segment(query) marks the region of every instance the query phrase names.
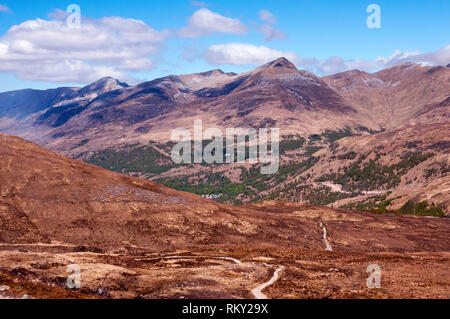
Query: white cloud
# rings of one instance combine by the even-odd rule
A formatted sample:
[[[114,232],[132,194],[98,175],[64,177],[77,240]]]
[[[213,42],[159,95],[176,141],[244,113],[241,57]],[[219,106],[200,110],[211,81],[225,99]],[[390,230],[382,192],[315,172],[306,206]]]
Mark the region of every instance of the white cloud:
[[[408,62],[412,62],[428,64],[433,65],[445,65],[450,63],[450,44],[446,46],[435,51],[429,52],[423,54],[419,52],[406,52],[396,51],[394,56],[390,59],[396,61]]]
[[[286,39],[286,36],[284,32],[276,28],[275,25],[277,23],[277,19],[275,17],[270,11],[266,10],[262,10],[258,13],[260,18],[265,24],[259,27],[259,31],[263,33],[265,37],[265,41],[270,41],[276,39]]]
[[[345,60],[340,57],[331,57],[327,59],[321,60],[314,58],[301,58],[296,53],[292,52],[276,50],[268,47],[242,43],[230,43],[228,44],[218,44],[210,46],[203,54],[204,59],[212,64],[219,65],[223,64],[238,65],[260,65],[276,59],[280,57],[285,57],[290,60],[299,68],[309,70],[321,75],[332,74],[349,70],[356,69],[370,72],[397,65],[410,62],[426,65],[446,65],[450,63],[450,44],[438,50],[422,54],[418,51],[402,51],[396,50],[390,57],[379,57],[373,60],[353,59]]]
[[[270,11],[266,10],[262,10],[259,12],[259,16],[261,20],[269,24],[276,24],[277,22],[276,18],[275,17]]]
[[[180,37],[194,38],[215,33],[244,35],[248,31],[246,26],[239,20],[223,16],[208,9],[204,8],[198,10],[189,18],[188,25],[182,28],[179,32]]]
[[[166,32],[157,32],[142,21],[117,17],[108,17],[96,20],[83,19],[80,28],[69,28],[63,19],[50,21],[39,19],[26,21],[9,29],[7,33],[0,38],[0,72],[13,72],[19,79],[44,81],[62,83],[85,83],[94,81],[103,76],[111,76],[126,81],[132,79],[128,72],[139,70],[150,70],[154,65],[153,61],[148,57],[158,55],[161,43],[165,40]]]
[[[296,65],[301,68],[305,68],[320,74],[331,74],[345,71],[355,69],[371,72],[385,68],[410,62],[426,65],[445,65],[450,63],[450,45],[446,46],[433,52],[423,53],[419,51],[405,51],[395,50],[393,54],[388,57],[379,57],[373,60],[353,59],[345,60],[340,57],[331,57],[324,60],[320,60],[313,58],[301,58],[297,61]]]
[[[257,46],[249,44],[237,43],[231,43],[229,44],[219,44],[210,46],[203,54],[204,57],[209,63],[216,64],[245,65],[261,65],[281,57],[285,57],[295,63],[299,59],[296,53],[276,50],[263,46]]]
[[[5,4],[0,4],[0,12],[11,12],[10,8]]]

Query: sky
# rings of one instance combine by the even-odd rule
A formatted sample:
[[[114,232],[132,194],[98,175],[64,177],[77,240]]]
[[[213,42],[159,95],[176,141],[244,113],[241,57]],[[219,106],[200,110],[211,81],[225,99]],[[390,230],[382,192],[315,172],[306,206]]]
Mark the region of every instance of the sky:
[[[450,0],[409,1],[393,0],[348,0],[344,1],[326,0],[236,0],[218,1],[168,0],[164,1],[146,0],[124,1],[86,0],[58,1],[0,0],[0,92],[26,88],[43,89],[62,86],[82,86],[108,76],[133,84],[172,74],[196,73],[219,68],[226,72],[244,72],[282,56],[288,58],[300,69],[310,70],[320,76],[358,68],[370,72],[406,62],[413,62],[428,65],[446,65],[450,63]]]

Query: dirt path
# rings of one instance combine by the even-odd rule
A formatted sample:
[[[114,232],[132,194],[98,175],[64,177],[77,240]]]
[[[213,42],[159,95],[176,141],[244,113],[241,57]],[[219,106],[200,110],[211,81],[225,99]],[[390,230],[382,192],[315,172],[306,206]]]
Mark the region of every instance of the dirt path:
[[[242,262],[236,258],[221,256],[161,256],[159,257],[135,259],[137,261],[146,261],[162,259],[214,259],[230,261],[237,264],[241,264]],[[271,279],[255,288],[251,291],[256,299],[270,299],[261,291],[274,283],[279,279],[281,272],[286,268],[283,266],[279,266],[275,271]],[[264,263],[264,265],[268,267],[272,267],[271,265]]]
[[[320,226],[323,230],[323,237],[326,248],[324,249],[327,251],[332,251],[332,248],[327,239],[327,231],[325,227],[325,225],[324,227],[321,221],[319,224]]]
[[[146,261],[164,259],[212,259],[225,260],[230,261],[237,264],[243,263],[239,260],[234,258],[229,257],[225,257],[205,256],[162,256],[160,257],[159,257],[135,259],[137,261]]]
[[[283,266],[279,266],[275,271],[271,279],[268,281],[260,285],[251,291],[253,295],[254,295],[256,299],[270,299],[261,291],[263,290],[274,283],[278,280],[280,276],[280,272],[284,270],[285,267]]]

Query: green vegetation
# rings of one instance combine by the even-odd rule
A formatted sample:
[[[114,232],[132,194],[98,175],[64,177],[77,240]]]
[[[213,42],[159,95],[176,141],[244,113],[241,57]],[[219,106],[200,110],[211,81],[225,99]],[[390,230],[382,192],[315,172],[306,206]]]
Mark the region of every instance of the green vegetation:
[[[358,154],[355,152],[352,151],[342,155],[339,155],[336,157],[340,160],[351,160],[355,159]],[[335,157],[333,156],[332,159],[337,158]]]
[[[359,132],[367,132],[371,134],[379,133],[380,132],[384,131],[384,129],[378,130],[380,131],[373,130],[363,126],[359,126],[356,133],[351,129],[348,127],[335,131],[326,129],[321,135],[327,142],[331,144],[338,140],[339,140],[345,137],[356,136],[358,136],[362,134]]]
[[[423,201],[418,203],[414,203],[414,202],[410,200],[404,204],[398,211],[402,214],[407,214],[421,216],[434,216],[443,217],[445,214],[444,207],[440,205],[435,205],[434,203],[430,204],[426,201]]]
[[[353,197],[357,195],[356,193],[350,193],[352,194],[337,192],[332,192],[330,188],[326,186],[322,186],[318,188],[313,188],[309,186],[300,186],[292,185],[294,186],[283,190],[283,192],[276,195],[274,198],[280,200],[286,200],[294,202],[305,201],[315,205],[327,205],[332,203],[338,200],[346,198]]]
[[[375,158],[366,163],[362,164],[362,161],[370,154],[360,157],[356,162],[349,166],[344,168],[344,173],[337,173],[327,174],[322,176],[316,180],[317,182],[332,181],[337,184],[343,185],[344,189],[351,191],[364,190],[375,190],[383,187],[386,188],[391,188],[399,185],[402,175],[406,174],[408,170],[435,155],[433,153],[427,153],[418,152],[414,153],[409,153],[404,156],[399,163],[388,166],[382,165],[377,162],[379,155]]]
[[[71,150],[75,149],[84,145],[88,143],[89,141],[89,139],[84,139],[77,144],[72,147]]]
[[[440,163],[436,163],[438,167],[433,167],[425,170],[425,178],[427,179],[431,177],[432,176],[444,176],[450,172],[450,164],[449,166],[446,162],[442,162]]]
[[[421,141],[410,141],[405,144],[406,149],[407,148],[410,149],[419,147],[422,143]]]
[[[137,145],[129,145],[116,149],[108,149],[96,152],[84,161],[104,168],[110,170],[118,172],[123,172],[124,169],[127,172],[140,172],[154,174],[162,173],[176,166],[169,157],[159,152],[153,147],[149,145],[145,145],[141,146]]]
[[[354,133],[353,133],[350,128],[346,127],[347,128],[336,131],[327,130],[323,133],[322,134],[323,137],[328,140],[329,143],[332,143],[342,138],[352,136],[358,135]]]
[[[260,172],[260,164],[256,164],[247,169],[242,168],[241,183],[234,183],[221,172],[217,173],[200,172],[196,174],[160,179],[157,182],[176,189],[201,195],[214,194],[223,194],[219,201],[240,203],[235,197],[248,195],[257,200],[259,193],[272,187],[277,184],[285,181],[288,177],[308,169],[316,163],[317,159],[311,157],[303,162],[295,162],[281,167],[276,174],[264,175]],[[117,149],[108,149],[96,152],[92,155],[80,154],[80,158],[84,158],[86,162],[114,171],[122,173],[139,172],[154,175],[160,174],[178,166],[188,166],[192,164],[174,164],[170,157],[164,154],[170,154],[172,148],[175,143],[158,144],[150,141],[149,145],[127,145]],[[295,139],[283,141],[280,147],[284,150],[301,148],[306,141],[297,135]],[[306,152],[311,154],[321,148],[316,147],[308,147]],[[203,147],[211,142],[212,141],[203,141]],[[248,147],[245,154],[248,159]],[[206,166],[211,164],[201,163]]]
[[[183,176],[179,177],[158,179],[157,182],[159,183],[178,190],[194,193],[199,195],[222,194],[222,196],[218,201],[225,202],[229,202],[240,203],[236,199],[237,196],[241,194],[246,195],[254,195],[255,193],[252,189],[241,183],[233,183],[226,177],[219,173],[207,174],[201,173],[194,176]],[[196,180],[196,183],[193,183],[192,180]]]
[[[240,176],[240,183],[232,183],[229,178],[225,177],[222,172],[212,173],[204,172],[200,172],[194,175],[159,179],[155,181],[169,187],[184,191],[190,192],[201,195],[214,194],[223,194],[219,201],[226,202],[241,203],[236,198],[238,195],[251,196],[254,202],[268,197],[263,198],[258,194],[276,185],[285,181],[291,176],[295,175],[307,170],[315,164],[317,159],[311,157],[307,160],[298,163],[294,163],[281,167],[277,173],[268,175],[261,174],[260,169],[260,165],[254,165],[247,169],[242,168],[242,172]]]
[[[335,201],[355,196],[355,194],[348,194],[339,192],[323,191],[315,189],[311,189],[303,195],[303,199],[314,205],[327,205],[335,202]]]
[[[311,157],[306,160],[301,162],[293,163],[280,167],[277,173],[269,175],[264,175],[260,173],[260,168],[256,166],[251,167],[249,170],[243,170],[241,177],[242,182],[246,185],[251,186],[255,188],[259,191],[263,191],[268,189],[271,186],[279,184],[287,180],[291,176],[293,176],[307,170],[313,166],[317,162],[316,158]]]
[[[310,143],[314,141],[321,141],[321,136],[317,134],[313,134],[309,136]]]
[[[172,188],[201,195],[221,194],[219,201],[239,204],[243,198],[248,197],[252,202],[269,199],[296,201],[306,201],[312,204],[327,205],[341,199],[353,197],[359,194],[361,190],[389,189],[399,185],[402,176],[415,166],[434,156],[434,153],[410,152],[404,155],[397,164],[382,165],[379,160],[384,154],[380,154],[380,149],[375,149],[369,153],[358,156],[354,151],[331,157],[331,159],[348,160],[353,162],[337,172],[332,171],[318,178],[316,182],[330,181],[342,185],[345,192],[332,192],[328,186],[313,187],[299,185],[311,177],[306,171],[320,160],[312,155],[324,147],[324,143],[331,143],[343,137],[354,135],[348,128],[337,132],[327,131],[320,135],[312,135],[306,140],[298,135],[292,135],[280,142],[280,154],[295,150],[304,150],[304,155],[307,159],[300,162],[293,161],[286,163],[289,156],[284,157],[285,163],[275,174],[265,175],[260,173],[261,164],[256,164],[246,168],[241,167],[240,182],[232,182],[225,171],[213,173],[208,170],[189,175],[158,179],[157,182]],[[191,164],[174,164],[168,155],[175,143],[171,142],[163,144],[150,141],[148,145],[127,145],[117,149],[108,149],[90,154],[80,154],[85,161],[113,171],[124,173],[137,172],[153,175],[157,175],[178,166],[191,166]],[[408,202],[401,209],[393,211],[388,208],[394,199],[388,199],[389,192],[382,195],[373,196],[361,201],[344,206],[344,208],[381,213],[389,213],[444,216],[443,207],[424,202],[418,203]],[[425,178],[449,172],[449,166],[445,163],[435,163],[425,171]],[[282,183],[284,187],[269,194],[267,191]],[[90,141],[86,139],[79,143],[76,147],[84,145]],[[211,142],[204,140],[203,148]],[[200,163],[206,168],[212,164]],[[246,148],[246,158],[248,158],[248,148]],[[289,178],[296,176],[296,181]],[[224,155],[227,150],[224,144]]]
[[[378,213],[400,214],[404,214],[420,216],[432,216],[441,217],[445,216],[445,208],[441,205],[430,204],[426,201],[416,203],[411,200],[407,201],[400,209],[395,210],[391,210],[387,208],[393,201],[401,197],[401,196],[387,200],[387,196],[391,193],[369,197],[362,201],[356,202],[341,206],[341,208],[348,209]]]
[[[325,141],[331,144],[332,143],[340,139],[345,137],[358,135],[360,135],[355,133],[348,127],[336,131],[326,129],[322,134],[318,135],[319,134],[313,134],[309,136],[309,143],[312,144],[315,142],[320,141]]]
[[[319,150],[323,148],[322,147],[314,146],[307,146],[305,149],[305,153],[303,154],[307,157],[310,157]]]
[[[385,194],[377,195],[369,197],[361,201],[357,202],[350,203],[346,205],[341,206],[341,208],[349,209],[353,209],[361,211],[374,211],[387,212],[387,207],[391,204],[394,199],[401,198],[399,197],[392,199],[387,199],[387,196],[392,192],[388,192]]]
[[[292,139],[284,140],[280,141],[279,146],[280,154],[284,154],[288,151],[300,149],[304,145],[305,141],[305,139],[301,138],[296,139]]]
[[[359,126],[358,129],[360,131],[364,131],[369,133],[372,134],[380,133],[385,131],[385,128],[381,128],[380,130],[374,130],[363,126]]]

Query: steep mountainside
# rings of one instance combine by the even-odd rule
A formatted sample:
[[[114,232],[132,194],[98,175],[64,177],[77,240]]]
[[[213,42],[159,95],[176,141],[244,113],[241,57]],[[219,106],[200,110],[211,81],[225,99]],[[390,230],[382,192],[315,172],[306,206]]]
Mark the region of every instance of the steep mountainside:
[[[253,243],[270,243],[277,245],[304,245],[311,248],[323,247],[320,239],[303,241],[303,232],[309,233],[308,227],[312,227],[314,214],[297,219],[295,227],[289,230],[285,223],[279,225],[280,219],[274,213],[284,205],[280,203],[268,204],[271,209],[261,211],[258,205],[234,206],[218,203],[190,193],[180,192],[146,180],[115,173],[86,163],[68,158],[46,150],[35,144],[16,137],[0,135],[0,175],[1,241],[11,243],[28,243],[60,241],[77,245],[89,244],[104,249],[134,245],[157,249],[174,248],[179,249],[198,244],[229,243],[249,240]],[[334,210],[323,207],[321,209],[340,218],[363,218],[364,214]],[[342,249],[367,249],[355,236],[353,245],[335,243]],[[286,204],[286,207],[302,207],[297,204]],[[312,206],[305,206],[301,209],[317,210]],[[407,218],[398,217],[399,221]]]
[[[79,245],[88,245],[104,249],[126,247],[136,245],[150,247],[154,249],[180,248],[201,243],[211,243],[223,240],[223,231],[228,231],[231,237],[242,240],[251,236],[262,238],[271,234],[276,237],[269,224],[263,232],[258,232],[261,226],[254,223],[259,218],[250,214],[236,215],[237,211],[189,193],[183,193],[143,180],[115,173],[47,151],[37,145],[15,137],[0,135],[0,241],[10,243],[48,243],[56,241]]]
[[[358,131],[363,126],[367,129],[380,129],[368,121],[322,80],[309,72],[297,70],[293,64],[283,57],[252,71],[238,75],[217,70],[197,74],[165,77],[131,87],[107,85],[108,90],[98,90],[95,83],[76,92],[75,96],[61,97],[56,101],[40,107],[39,111],[28,115],[27,119],[17,118],[10,114],[3,118],[3,132],[10,133],[29,138],[51,149],[68,154],[89,150],[97,150],[114,145],[140,143],[146,144],[149,140],[166,141],[170,140],[170,130],[176,127],[192,128],[194,119],[203,119],[204,126],[225,127],[283,127],[283,134],[298,134],[321,133],[325,128],[334,130],[349,127]],[[80,148],[80,142],[87,141]]]
[[[418,117],[421,124],[448,121],[449,108],[442,104],[450,95],[450,67],[440,66],[422,66],[415,64],[405,64],[387,69],[371,74],[356,70],[323,77],[327,83],[338,91],[341,96],[357,110],[366,114],[374,122],[386,129],[393,129],[416,122]]]
[[[74,155],[86,151],[95,151],[119,145],[139,143],[146,144],[150,140],[168,142],[171,129],[178,127],[192,128],[194,119],[202,119],[205,127],[281,127],[283,135],[299,134],[304,138],[311,134],[321,134],[327,130],[336,131],[349,129],[354,133],[372,132],[393,129],[408,125],[446,122],[448,118],[448,104],[450,81],[450,67],[428,67],[412,64],[397,66],[371,74],[355,70],[320,78],[309,72],[297,70],[293,64],[284,58],[281,58],[243,74],[225,73],[219,70],[187,75],[165,77],[130,87],[114,79],[106,78],[80,89],[72,88],[62,88],[46,91],[28,90],[0,93],[0,131],[24,137],[68,155]]]
[[[115,90],[128,87],[128,85],[111,78],[103,78],[83,88],[61,88],[45,90],[44,91],[27,89],[18,91],[0,93],[0,131],[22,136],[44,143],[47,139],[44,137],[47,132],[51,132],[54,128],[63,125],[71,118],[83,112],[89,106],[90,102],[94,100],[99,96]]]
[[[282,279],[263,292],[273,298],[419,298],[446,298],[450,220],[409,216],[383,215],[272,201],[255,205],[233,206],[210,201],[195,195],[172,190],[148,181],[115,173],[47,151],[37,145],[16,137],[0,135],[0,293],[0,298],[17,298],[26,294],[38,298],[258,298],[257,289],[277,271]],[[383,287],[377,290],[366,288],[367,266],[376,263],[383,271]],[[77,265],[81,272],[81,288],[70,290],[67,286],[68,265]]]
[[[389,209],[399,209],[411,199],[416,204],[423,202],[441,204],[448,210],[449,200],[445,181],[448,177],[450,100],[450,67],[431,67],[414,64],[400,65],[371,74],[355,70],[320,78],[309,72],[298,70],[288,59],[280,58],[248,72],[240,74],[226,73],[220,70],[177,76],[173,75],[131,86],[110,78],[100,80],[84,88],[63,88],[45,91],[25,90],[0,94],[0,131],[28,138],[51,150],[118,172],[149,179],[177,189],[204,195],[215,195],[221,201],[247,202],[268,199],[287,199],[317,204],[340,205],[357,205],[361,208],[373,208],[390,201]],[[211,165],[197,164],[176,165],[171,160],[170,153],[174,143],[170,141],[171,131],[176,128],[192,129],[194,120],[203,120],[203,129],[214,127],[222,129],[233,127],[279,127],[282,140],[280,146],[281,170],[270,176],[261,176],[258,165],[243,164]],[[374,149],[359,147],[366,144],[378,149],[385,149],[386,155],[375,154],[375,163],[365,168],[365,159]],[[404,146],[421,140],[423,144],[418,150]],[[350,145],[342,149],[340,139],[350,137]],[[349,173],[357,173],[358,182],[349,180]],[[348,168],[340,162],[340,157],[348,157]],[[367,195],[378,196],[365,203]],[[386,170],[384,178],[375,171]],[[337,172],[333,169],[350,170],[350,172]],[[397,162],[405,166],[400,169]]]
[[[302,201],[307,199],[320,202],[320,197],[326,194],[335,207],[344,205],[361,209],[399,209],[409,201],[416,203],[424,202],[440,204],[450,212],[450,123],[435,123],[425,125],[413,126],[371,135],[348,137],[339,140],[317,153],[317,162],[310,169],[299,174],[294,174],[284,182],[273,189],[279,197],[296,201]]]

